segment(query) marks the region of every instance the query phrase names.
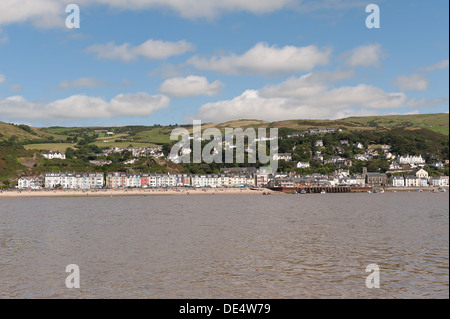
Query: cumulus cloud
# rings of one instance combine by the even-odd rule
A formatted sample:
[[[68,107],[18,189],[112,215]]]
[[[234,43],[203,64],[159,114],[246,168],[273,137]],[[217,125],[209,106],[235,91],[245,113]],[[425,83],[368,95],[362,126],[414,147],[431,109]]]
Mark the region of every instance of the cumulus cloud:
[[[131,44],[127,43],[117,46],[113,41],[106,44],[96,44],[91,46],[86,49],[87,52],[96,54],[99,59],[117,60],[125,62],[129,62],[137,59],[140,57],[150,60],[163,60],[172,56],[181,55],[196,49],[194,45],[183,40],[181,41],[173,42],[150,39],[140,45],[136,46],[132,46]]]
[[[226,12],[247,12],[255,14],[261,14],[268,13],[283,9],[292,4],[299,3],[299,0],[224,0],[220,1],[202,0],[129,0],[125,1],[121,0],[77,0],[76,4],[83,8],[100,4],[105,5],[111,8],[116,8],[122,10],[169,9],[175,12],[181,16],[188,19],[203,18],[212,19]],[[66,16],[65,9],[66,5],[73,3],[73,0],[2,0],[0,3],[0,25],[30,21],[39,27],[64,27],[64,21]]]
[[[20,23],[30,21],[37,26],[41,28],[44,28],[60,26],[65,26],[64,22],[65,18],[65,5],[69,4],[71,1],[47,0],[23,0],[19,1],[15,0],[2,0],[0,3],[0,25],[5,25],[13,23]]]
[[[81,78],[73,80],[61,82],[56,88],[53,89],[57,90],[67,90],[85,88],[95,88],[108,85],[106,84],[108,83],[104,81],[99,79],[84,77],[86,78]]]
[[[84,119],[107,118],[116,118],[126,116],[136,117],[139,116],[148,116],[160,109],[167,108],[170,102],[169,98],[163,95],[157,95],[153,96],[146,93],[138,93],[134,94],[120,94],[108,101],[98,97],[91,97],[83,95],[74,95],[64,99],[58,100],[45,104],[36,102],[28,101],[22,96],[14,96],[4,99],[0,99],[0,117],[10,120],[17,120],[22,121],[27,120],[31,121],[35,120],[42,121],[59,120],[63,121],[68,120]]]
[[[224,86],[223,82],[216,81],[209,83],[206,77],[194,76],[189,76],[184,78],[180,77],[168,79],[161,85],[160,90],[161,93],[166,94],[170,96],[179,98],[186,97],[204,95],[212,96],[218,94]]]
[[[378,87],[362,84],[353,86],[331,87],[330,83],[326,81],[324,74],[309,74],[298,78],[293,77],[277,85],[267,86],[259,90],[247,90],[239,96],[232,99],[206,104],[200,107],[197,117],[208,122],[221,122],[238,118],[256,118],[269,121],[291,119],[310,118],[338,118],[353,114],[364,115],[376,114],[378,112],[407,106],[407,96],[400,92],[386,92]],[[337,77],[344,76],[338,73]]]
[[[345,54],[348,57],[346,62],[348,66],[353,67],[361,67],[380,66],[381,60],[385,55],[381,48],[381,44],[374,44],[372,45],[360,46]]]
[[[266,43],[258,43],[248,51],[241,55],[237,55],[233,53],[227,55],[217,56],[207,59],[196,56],[189,59],[187,63],[201,70],[210,70],[226,74],[253,74],[257,75],[276,74],[285,74],[309,71],[316,67],[328,64],[331,53],[331,49],[320,49],[314,45],[304,47],[286,46],[282,47],[270,46]]]
[[[449,60],[447,59],[432,65],[421,68],[420,71],[429,72],[435,71],[438,70],[443,70],[448,68],[449,66]]]
[[[394,85],[398,87],[400,89],[404,91],[425,91],[428,89],[429,85],[429,80],[426,76],[418,74],[414,74],[409,76],[403,75],[398,76],[394,81]]]

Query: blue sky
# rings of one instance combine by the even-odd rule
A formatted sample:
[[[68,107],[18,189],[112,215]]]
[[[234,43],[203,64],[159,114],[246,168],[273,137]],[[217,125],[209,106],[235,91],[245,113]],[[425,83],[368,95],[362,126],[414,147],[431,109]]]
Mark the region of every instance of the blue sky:
[[[207,123],[239,119],[258,119],[270,121],[290,119],[317,118],[330,119],[363,115],[433,113],[448,112],[448,92],[449,30],[448,1],[380,1],[376,2],[327,0],[314,1],[286,0],[221,0],[129,0],[127,4],[117,0],[1,0],[0,5],[0,121],[44,126],[69,125],[73,126],[138,124],[142,125],[188,123],[197,118]],[[381,29],[367,29],[365,22],[368,14],[365,9],[372,2],[380,7]],[[80,7],[80,29],[67,29],[65,8],[70,2]]]

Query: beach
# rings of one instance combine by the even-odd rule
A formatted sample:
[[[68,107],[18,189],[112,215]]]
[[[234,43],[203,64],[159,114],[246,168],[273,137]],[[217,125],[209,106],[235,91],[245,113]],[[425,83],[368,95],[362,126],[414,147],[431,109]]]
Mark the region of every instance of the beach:
[[[246,195],[261,195],[265,192],[270,192],[270,194],[279,194],[266,189],[253,190],[248,188],[179,188],[157,189],[145,189],[139,188],[137,189],[108,189],[86,190],[10,190],[0,192],[0,198],[29,197],[104,197],[127,196],[157,196],[178,195],[182,196],[199,195],[225,195],[223,194],[237,195],[241,194]]]

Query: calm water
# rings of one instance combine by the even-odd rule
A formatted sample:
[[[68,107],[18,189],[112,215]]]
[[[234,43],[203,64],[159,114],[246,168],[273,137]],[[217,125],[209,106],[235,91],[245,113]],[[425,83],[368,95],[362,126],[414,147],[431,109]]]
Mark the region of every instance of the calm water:
[[[0,298],[449,298],[449,200],[447,194],[416,193],[344,194],[268,196],[254,195],[229,195],[91,198],[40,198],[0,199]],[[69,263],[80,266],[81,288],[73,290],[65,288],[67,274],[64,270]],[[380,289],[368,289],[365,284],[366,266],[374,263],[380,266]]]

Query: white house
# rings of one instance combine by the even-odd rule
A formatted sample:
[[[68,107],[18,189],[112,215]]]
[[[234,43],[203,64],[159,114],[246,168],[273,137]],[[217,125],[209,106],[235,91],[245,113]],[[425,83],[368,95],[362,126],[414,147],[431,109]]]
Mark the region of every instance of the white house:
[[[370,156],[367,154],[356,154],[355,156],[355,160],[363,161],[367,161],[371,160]]]
[[[429,181],[430,186],[435,187],[448,187],[449,185],[449,176],[443,176],[439,177],[431,177]]]
[[[44,182],[44,178],[42,177],[23,177],[18,180],[18,188],[21,189],[26,189],[35,190],[42,189]]]
[[[314,145],[316,146],[314,147],[323,147],[324,145],[323,140],[317,140]]]
[[[358,142],[354,144],[355,147],[359,149],[364,149],[364,145],[362,143]]]
[[[292,154],[290,153],[278,153],[273,156],[273,160],[277,160],[292,161]]]
[[[297,164],[297,168],[310,168],[310,163],[308,162],[298,162]]]
[[[421,179],[419,177],[413,176],[407,176],[405,179],[405,187],[421,187]]]
[[[391,183],[393,187],[405,187],[405,178],[402,176],[392,176],[391,179]]]
[[[57,152],[50,151],[48,152],[43,154],[42,156],[47,159],[60,159],[64,160],[66,159],[66,155],[63,153],[56,151]]]
[[[401,164],[420,165],[425,164],[425,160],[423,159],[421,155],[417,156],[411,156],[407,155],[409,156],[399,156],[397,159],[397,163],[400,164]]]

